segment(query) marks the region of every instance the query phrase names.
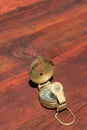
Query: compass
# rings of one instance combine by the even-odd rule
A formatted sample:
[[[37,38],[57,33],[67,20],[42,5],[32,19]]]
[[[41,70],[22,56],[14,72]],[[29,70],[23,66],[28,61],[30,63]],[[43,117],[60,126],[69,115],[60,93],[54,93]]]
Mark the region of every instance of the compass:
[[[38,57],[31,63],[29,73],[30,77],[32,81],[38,84],[39,94],[39,100],[42,106],[43,106],[49,109],[55,109],[55,108],[57,109],[57,113],[55,115],[56,120],[60,122],[63,125],[70,125],[75,121],[75,117],[71,110],[68,107],[67,109],[66,98],[64,88],[61,83],[57,82],[52,83],[50,82],[50,78],[53,76],[55,67],[54,64],[54,62],[50,59],[43,56],[40,56]],[[69,111],[71,114],[73,118],[72,122],[68,123],[65,123],[61,121],[58,117],[59,111],[65,110],[65,109]]]
[[[57,82],[53,83],[52,83],[48,80],[53,76],[54,70],[54,64],[52,60],[48,58],[45,58],[44,56],[40,56],[38,57],[31,63],[30,68],[30,75],[31,79],[33,82],[38,83],[38,87],[40,91],[39,92],[39,98],[41,105],[45,106],[44,107],[53,109],[57,107],[58,105],[58,98],[60,102],[62,102],[60,103],[65,102],[65,97],[63,89],[63,86],[59,83]]]

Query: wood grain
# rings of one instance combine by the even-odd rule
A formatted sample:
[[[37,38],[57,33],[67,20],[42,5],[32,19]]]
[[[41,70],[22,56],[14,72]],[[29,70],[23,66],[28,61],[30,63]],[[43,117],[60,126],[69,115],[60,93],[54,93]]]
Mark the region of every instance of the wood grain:
[[[1,15],[10,11],[12,11],[16,9],[23,8],[21,7],[26,6],[34,4],[37,2],[41,1],[43,0],[31,0],[33,1],[29,0],[31,1],[27,0],[18,0],[20,1],[16,0],[10,0],[12,1],[6,0],[0,0],[0,13]]]
[[[24,8],[18,12],[15,11],[11,13],[7,13],[7,15],[2,15],[0,21],[0,50],[1,58],[0,56],[1,68],[1,75],[2,75],[0,81],[3,81],[3,78],[10,77],[21,72],[28,69],[28,66],[27,69],[26,68],[26,64],[29,65],[33,58],[37,57],[39,55],[44,55],[52,58],[68,50],[77,46],[82,43],[87,41],[86,36],[87,38],[87,17],[85,17],[87,12],[86,7],[87,5],[84,0],[82,3],[72,1],[68,1],[67,3],[64,1],[58,3],[58,5],[54,3],[58,2],[56,0],[54,1],[45,1],[41,3],[33,5],[32,7],[30,6],[26,8]],[[48,6],[50,7],[48,10]],[[24,70],[21,69],[23,68]]]
[[[87,79],[86,81],[87,73],[87,13],[87,0],[64,0],[60,1],[56,0],[50,1],[51,0],[44,1],[46,0],[18,1],[14,1],[8,2],[10,1],[1,0],[0,3],[1,7],[0,14],[0,130],[59,130],[63,129],[66,130],[70,129],[71,130],[87,130],[87,92]],[[44,55],[51,58],[54,61],[56,68],[53,79],[53,81],[57,81],[62,83],[65,89],[67,97],[67,101],[68,105],[76,115],[76,121],[72,126],[66,127],[59,124],[54,118],[55,110],[48,110],[42,107],[39,102],[38,97],[38,88],[30,86],[29,82],[30,78],[28,74],[29,66],[33,59],[40,55]],[[70,116],[65,112],[61,114],[61,118],[65,121],[70,120]]]
[[[54,111],[50,111],[40,106],[38,99],[38,92],[37,88],[31,88],[28,84],[28,76],[27,72],[23,72],[25,73],[20,74],[13,78],[5,82],[0,85],[1,86],[0,91],[1,95],[0,99],[1,109],[1,119],[3,119],[4,123],[1,122],[2,128],[5,129],[32,129],[32,130],[36,128],[37,129],[41,130],[46,129],[48,129],[47,125],[48,127],[49,125],[49,129],[53,129],[54,128],[56,130],[59,126],[60,130],[62,127],[55,121],[54,116]],[[79,49],[79,47],[74,50],[70,50],[70,55],[67,55],[67,57],[65,53],[66,58],[67,59],[62,58],[64,56],[62,55],[61,55],[61,60],[58,60],[59,62],[57,63],[57,59],[60,59],[60,57],[59,56],[54,58],[53,60],[56,61],[56,71],[54,77],[54,81],[59,81],[63,84],[67,94],[67,101],[70,107],[76,115],[77,115],[79,111],[83,110],[84,106],[86,106],[87,102],[87,97],[86,93],[87,89],[86,84],[87,86],[86,75],[87,62],[86,59],[86,52],[87,54],[86,47],[87,45],[81,46],[82,49]],[[83,123],[85,126],[83,127],[86,127],[86,121],[85,120],[81,123],[80,124],[82,128]],[[80,117],[76,119],[78,123],[78,125],[76,123],[76,127],[77,126],[79,125],[78,119],[82,117],[78,116]],[[82,113],[85,115],[87,113],[86,108],[85,111]],[[73,128],[77,130],[77,128],[78,127],[74,128],[75,123],[71,128],[73,129]],[[69,119],[68,115],[66,119],[65,117],[65,120]],[[57,74],[58,72],[59,74],[59,75]],[[83,74],[83,75],[80,74],[84,73]],[[31,92],[32,94],[32,95],[30,94]],[[34,117],[35,115],[36,117],[36,118]],[[66,129],[68,129],[67,126]],[[75,77],[74,75],[75,72]],[[85,65],[84,63],[85,61]],[[16,104],[16,108],[15,106]],[[8,113],[7,111],[8,109]]]

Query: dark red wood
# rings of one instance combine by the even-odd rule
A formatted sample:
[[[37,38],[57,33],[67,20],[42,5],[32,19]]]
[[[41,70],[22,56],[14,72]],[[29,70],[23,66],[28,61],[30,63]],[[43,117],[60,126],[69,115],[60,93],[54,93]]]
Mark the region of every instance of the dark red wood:
[[[10,11],[12,11],[16,9],[22,8],[24,5],[24,7],[30,5],[34,4],[43,0],[10,0],[12,1],[6,0],[0,0],[0,14],[2,14],[6,13]]]
[[[19,0],[19,1],[15,0],[10,2],[9,1],[1,0],[0,3],[1,7],[0,14],[0,130],[63,130],[61,129],[68,130],[87,130],[87,79],[87,20],[87,4],[86,0],[81,1],[67,0],[57,1],[59,0],[35,0],[29,1],[25,0],[24,2]],[[28,74],[29,66],[33,59],[40,55],[43,55],[51,58],[54,62],[56,66],[54,76],[52,82],[57,81],[62,83],[65,89],[66,93],[68,106],[70,107],[76,116],[76,120],[74,124],[66,127],[61,125],[55,120],[54,116],[56,111],[54,110],[48,110],[42,107],[39,102],[38,97],[38,90],[36,87],[30,86],[29,82],[30,78]],[[65,112],[61,113],[61,117],[65,121],[70,120],[70,116]],[[6,1],[8,3],[5,5]]]

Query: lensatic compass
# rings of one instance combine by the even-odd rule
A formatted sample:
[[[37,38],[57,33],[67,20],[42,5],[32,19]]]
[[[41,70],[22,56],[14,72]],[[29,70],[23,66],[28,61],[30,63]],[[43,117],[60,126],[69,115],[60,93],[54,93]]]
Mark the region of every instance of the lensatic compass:
[[[43,56],[40,56],[38,57],[31,63],[30,68],[30,72],[29,70],[30,77],[32,81],[38,84],[39,92],[39,98],[40,102],[42,105],[43,106],[50,109],[56,109],[57,111],[55,115],[55,118],[63,125],[70,125],[74,123],[75,119],[75,117],[71,110],[67,107],[66,99],[64,89],[61,83],[57,82],[52,83],[50,82],[50,78],[53,76],[55,67],[53,61],[50,59]],[[65,123],[61,121],[58,117],[59,112],[63,110],[68,110],[71,114],[73,118],[73,120],[69,123]]]

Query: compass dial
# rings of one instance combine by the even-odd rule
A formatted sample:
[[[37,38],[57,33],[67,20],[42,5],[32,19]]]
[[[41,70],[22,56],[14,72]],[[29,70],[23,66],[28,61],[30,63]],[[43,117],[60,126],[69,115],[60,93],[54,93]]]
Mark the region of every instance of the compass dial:
[[[57,97],[51,92],[50,85],[46,87],[41,89],[41,90],[39,94],[40,102],[44,107],[53,109],[57,107],[58,104]]]
[[[56,96],[51,92],[50,88],[47,87],[45,88],[41,91],[40,96],[42,99],[50,102],[50,101],[53,102],[55,100],[57,100]]]

